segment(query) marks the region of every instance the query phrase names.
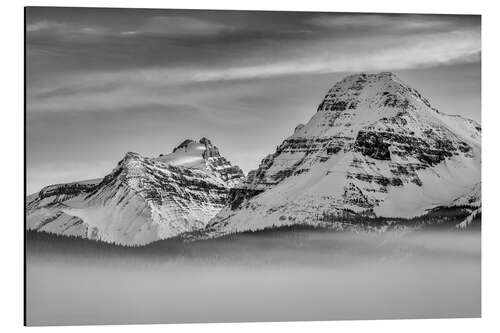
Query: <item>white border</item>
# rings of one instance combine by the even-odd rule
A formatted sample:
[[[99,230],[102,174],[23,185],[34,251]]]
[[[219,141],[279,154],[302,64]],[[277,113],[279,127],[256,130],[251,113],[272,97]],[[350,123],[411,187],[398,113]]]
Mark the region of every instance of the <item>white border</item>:
[[[500,271],[498,258],[500,239],[499,224],[495,208],[500,186],[499,182],[500,154],[500,110],[498,101],[500,97],[500,73],[498,64],[500,60],[498,37],[500,29],[499,5],[493,1],[469,1],[465,2],[426,0],[404,1],[399,0],[355,1],[325,1],[257,0],[242,2],[215,0],[207,1],[181,0],[177,1],[125,0],[48,1],[31,1],[3,2],[1,9],[1,44],[2,70],[0,78],[2,102],[0,140],[2,144],[1,155],[1,179],[0,200],[2,212],[0,245],[1,261],[0,325],[5,333],[26,329],[41,331],[82,331],[90,329],[97,332],[107,331],[132,332],[136,330],[187,332],[197,331],[210,332],[252,332],[259,330],[278,332],[302,332],[306,330],[318,332],[329,332],[336,330],[351,332],[435,332],[439,331],[468,332],[500,331],[499,276]],[[230,324],[161,325],[69,327],[59,328],[22,328],[23,297],[23,250],[22,246],[23,220],[23,111],[23,9],[25,5],[38,6],[71,6],[104,7],[232,9],[375,12],[450,13],[471,14],[482,14],[483,82],[482,118],[483,134],[483,244],[483,319],[360,321]]]

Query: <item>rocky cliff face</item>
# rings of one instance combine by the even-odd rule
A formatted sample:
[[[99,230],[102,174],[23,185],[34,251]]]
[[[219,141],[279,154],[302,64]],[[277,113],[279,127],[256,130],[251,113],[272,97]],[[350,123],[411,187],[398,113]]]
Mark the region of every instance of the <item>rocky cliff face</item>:
[[[435,109],[418,91],[404,83],[392,73],[352,75],[335,84],[327,93],[319,105],[316,112],[307,124],[297,126],[293,134],[279,145],[276,151],[263,159],[257,170],[251,171],[241,186],[232,190],[229,199],[230,205],[218,214],[208,227],[208,234],[212,236],[247,230],[256,230],[275,226],[302,223],[319,224],[327,215],[330,222],[333,216],[342,217],[348,215],[371,217],[394,217],[411,218],[425,213],[434,207],[449,204],[457,198],[469,192],[480,181],[481,127],[477,122],[458,116],[444,114]]]
[[[186,140],[171,153],[154,158],[144,157],[135,153],[127,153],[114,170],[102,179],[90,181],[48,186],[39,192],[28,197],[27,210],[27,229],[36,230],[100,240],[125,245],[140,245],[176,236],[182,233],[204,228],[207,222],[220,211],[227,201],[229,191],[244,175],[237,166],[232,166],[207,139],[203,137],[200,141]]]

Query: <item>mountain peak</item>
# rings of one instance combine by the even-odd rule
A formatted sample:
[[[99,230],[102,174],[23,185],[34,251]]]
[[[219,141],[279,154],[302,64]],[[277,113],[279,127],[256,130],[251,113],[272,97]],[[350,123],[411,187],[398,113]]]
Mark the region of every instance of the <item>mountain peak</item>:
[[[343,79],[342,81],[350,81],[360,79],[368,80],[372,81],[381,80],[399,80],[399,78],[395,74],[391,72],[369,73],[365,73],[361,72],[363,73],[356,73],[348,76]]]
[[[155,159],[173,166],[177,166],[207,170],[214,173],[230,186],[232,186],[238,182],[244,176],[242,170],[237,166],[233,166],[225,157],[221,156],[218,148],[206,137],[203,137],[198,141],[190,139],[186,139],[174,149],[172,153],[164,155],[162,154]]]
[[[432,108],[429,102],[416,90],[398,78],[394,73],[388,72],[380,72],[382,73],[372,74],[361,73],[348,76],[338,82],[329,89],[323,100],[318,107],[318,111],[341,111],[358,109],[400,108],[398,109],[406,110],[410,108],[415,109],[421,106]]]
[[[199,143],[203,144],[207,146],[212,146],[212,145],[211,141],[207,138],[206,137],[202,137],[199,141]]]

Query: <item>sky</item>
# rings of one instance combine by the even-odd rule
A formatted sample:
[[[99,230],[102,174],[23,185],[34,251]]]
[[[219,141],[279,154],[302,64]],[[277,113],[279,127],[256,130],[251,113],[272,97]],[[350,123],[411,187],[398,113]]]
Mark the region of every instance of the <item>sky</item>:
[[[197,139],[208,137],[232,163],[240,166],[245,173],[257,167],[262,159],[291,134],[298,124],[307,122],[313,115],[327,90],[346,75],[359,72],[371,73],[390,71],[419,91],[440,111],[481,121],[481,16],[296,12],[162,10],[31,7],[26,9],[26,144],[27,192],[32,193],[49,184],[104,177],[127,152],[132,150],[148,157],[168,153],[186,138]]]

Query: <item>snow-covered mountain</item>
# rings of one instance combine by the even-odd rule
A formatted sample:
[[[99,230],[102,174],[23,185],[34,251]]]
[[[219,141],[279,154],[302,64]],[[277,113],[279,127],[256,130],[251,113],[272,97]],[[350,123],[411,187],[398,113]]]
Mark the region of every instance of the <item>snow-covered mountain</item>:
[[[481,140],[481,125],[475,121],[459,116],[445,114],[432,107],[428,100],[393,74],[384,72],[377,74],[360,74],[348,76],[329,89],[314,115],[307,124],[297,126],[293,134],[282,142],[275,152],[263,159],[258,169],[250,172],[242,184],[231,190],[228,207],[221,211],[207,226],[206,234],[209,238],[229,233],[262,229],[280,225],[309,224],[315,225],[349,216],[410,218],[421,215],[435,207],[453,205],[457,198],[464,198],[480,186]]]
[[[239,167],[231,165],[208,139],[184,141],[170,153],[154,158],[144,157],[135,153],[127,153],[114,170],[104,178],[49,186],[27,198],[27,229],[101,240],[126,245],[142,245],[158,240],[179,236],[208,238],[238,232],[299,224],[337,227],[352,226],[359,222],[387,220],[389,228],[402,221],[422,221],[421,216],[428,216],[430,223],[440,219],[441,213],[463,220],[457,227],[468,227],[481,213],[481,125],[471,119],[439,112],[417,91],[391,73],[351,75],[337,83],[330,89],[307,124],[298,125],[291,136],[287,138],[245,178]]]
[[[100,240],[125,245],[140,245],[176,236],[182,233],[204,228],[208,221],[217,214],[226,203],[230,188],[237,184],[244,176],[240,168],[233,165],[221,156],[217,148],[205,137],[198,141],[186,140],[174,149],[172,153],[153,158],[144,157],[136,153],[127,153],[112,172],[101,179],[48,186],[27,198],[27,229]]]

